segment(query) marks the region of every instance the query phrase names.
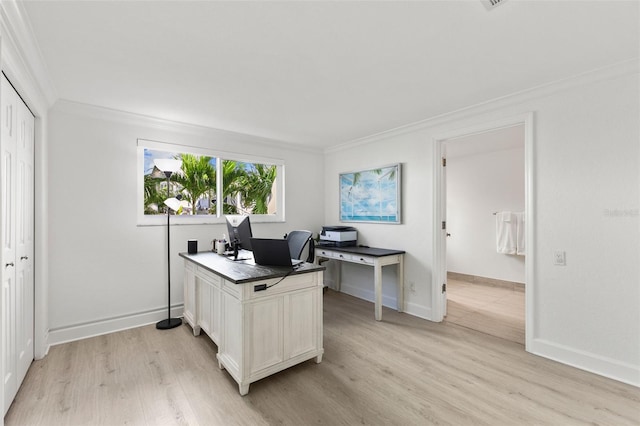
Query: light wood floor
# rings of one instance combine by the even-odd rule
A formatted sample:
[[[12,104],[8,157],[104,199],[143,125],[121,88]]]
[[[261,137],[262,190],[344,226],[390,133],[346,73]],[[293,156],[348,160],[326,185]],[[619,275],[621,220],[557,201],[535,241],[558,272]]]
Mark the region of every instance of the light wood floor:
[[[474,283],[448,278],[447,283],[447,314],[445,321],[508,340],[525,345],[525,294],[523,290]]]
[[[633,425],[640,424],[640,389],[582,371],[526,353],[521,345],[452,324],[437,324],[384,308],[383,322],[375,322],[373,304],[342,294],[330,291],[324,295],[324,356],[321,364],[309,361],[252,384],[248,396],[240,397],[236,384],[226,372],[218,369],[215,359],[216,348],[205,335],[194,339],[187,325],[163,332],[149,326],[53,347],[44,360],[34,362],[5,420],[6,425],[404,425]]]

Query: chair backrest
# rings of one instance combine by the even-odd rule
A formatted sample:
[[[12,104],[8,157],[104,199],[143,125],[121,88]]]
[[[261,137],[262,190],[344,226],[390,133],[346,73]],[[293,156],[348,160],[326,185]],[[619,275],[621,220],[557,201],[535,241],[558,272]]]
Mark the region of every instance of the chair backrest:
[[[303,251],[308,242],[312,240],[312,232],[304,230],[294,230],[289,233],[286,237],[289,245],[290,254],[292,259],[300,259]],[[306,261],[313,261],[313,249],[310,245],[309,259]]]

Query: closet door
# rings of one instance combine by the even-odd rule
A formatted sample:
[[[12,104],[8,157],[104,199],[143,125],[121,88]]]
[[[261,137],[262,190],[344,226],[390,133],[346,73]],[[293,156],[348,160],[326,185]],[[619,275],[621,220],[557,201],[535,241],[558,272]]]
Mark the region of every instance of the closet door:
[[[2,369],[4,392],[4,412],[6,413],[17,391],[18,386],[16,364],[16,310],[15,257],[16,253],[15,246],[15,171],[17,144],[17,114],[18,96],[3,74],[0,89],[1,127],[0,142],[0,269],[2,288]]]
[[[19,388],[34,357],[34,345],[33,341],[34,329],[34,279],[33,264],[34,242],[33,236],[34,230],[34,117],[21,99],[18,103],[17,134],[15,203],[16,215],[15,241],[16,249],[16,344],[17,381]]]

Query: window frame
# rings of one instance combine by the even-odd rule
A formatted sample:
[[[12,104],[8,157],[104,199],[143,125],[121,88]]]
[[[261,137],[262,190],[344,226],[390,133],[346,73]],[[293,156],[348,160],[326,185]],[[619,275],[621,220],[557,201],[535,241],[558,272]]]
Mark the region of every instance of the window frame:
[[[166,225],[166,215],[162,214],[154,215],[146,215],[144,211],[144,150],[149,149],[174,153],[188,153],[198,155],[203,155],[216,158],[216,170],[219,171],[223,160],[229,160],[247,163],[258,163],[276,166],[276,213],[272,215],[266,214],[249,214],[252,223],[272,223],[285,221],[285,167],[284,160],[205,148],[200,147],[155,141],[144,139],[137,139],[137,164],[136,168],[137,178],[136,200],[137,226],[155,226]],[[196,225],[219,224],[225,223],[225,216],[222,212],[222,204],[218,202],[216,215],[176,215],[171,217],[171,225]],[[216,194],[220,194],[222,188],[221,173],[216,173],[217,178],[216,185]]]

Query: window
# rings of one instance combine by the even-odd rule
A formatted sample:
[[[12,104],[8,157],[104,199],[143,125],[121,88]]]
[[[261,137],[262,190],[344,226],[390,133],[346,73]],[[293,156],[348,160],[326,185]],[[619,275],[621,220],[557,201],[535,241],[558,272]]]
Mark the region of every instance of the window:
[[[176,198],[179,202],[172,206],[171,214],[176,216],[174,223],[192,224],[219,223],[225,214],[251,214],[251,220],[256,222],[283,221],[284,167],[282,160],[267,159],[238,154],[216,152],[198,147],[190,147],[143,140],[138,140],[138,224],[143,225],[160,224],[165,222],[159,217],[166,215],[165,199]],[[153,163],[158,159],[181,159],[181,168],[168,179]]]

